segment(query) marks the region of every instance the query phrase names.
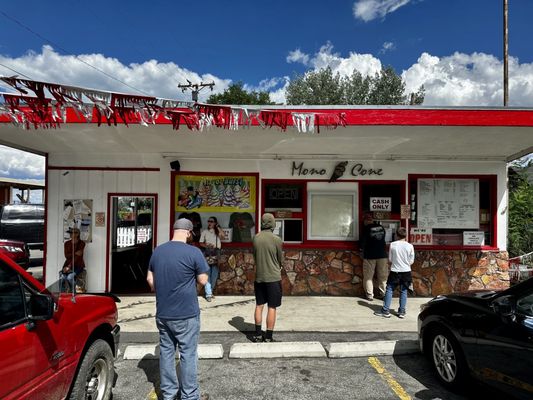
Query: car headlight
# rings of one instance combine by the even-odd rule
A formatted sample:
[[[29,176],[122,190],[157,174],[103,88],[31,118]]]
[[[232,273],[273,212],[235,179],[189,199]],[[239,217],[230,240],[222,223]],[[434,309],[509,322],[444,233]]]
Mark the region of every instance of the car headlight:
[[[1,248],[11,253],[20,252],[24,251],[19,247],[12,246],[8,245],[2,245],[0,248]]]

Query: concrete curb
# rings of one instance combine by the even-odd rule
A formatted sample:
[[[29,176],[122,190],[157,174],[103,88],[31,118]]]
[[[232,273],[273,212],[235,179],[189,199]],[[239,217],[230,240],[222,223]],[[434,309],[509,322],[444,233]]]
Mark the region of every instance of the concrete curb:
[[[234,343],[229,350],[228,358],[239,359],[282,358],[350,358],[374,356],[385,356],[414,354],[420,352],[418,340],[385,340],[383,341],[367,341],[331,343],[324,347],[321,343],[316,341],[304,342],[247,343]],[[159,355],[158,345],[153,344],[126,345],[123,356],[123,360],[158,359]],[[198,349],[199,359],[221,359],[225,356],[222,344],[199,344]]]
[[[357,342],[331,343],[327,348],[329,358],[341,358],[358,357],[392,355],[398,355],[411,354],[420,352],[418,340],[389,340],[387,341],[369,341]]]
[[[327,357],[326,351],[320,342],[275,342],[273,343],[236,343],[231,346],[229,354],[229,358],[236,358],[240,359],[247,358],[300,358]]]
[[[128,345],[124,352],[123,359],[126,360],[155,359],[159,359],[159,345],[152,345],[148,344],[146,345]],[[222,359],[224,354],[222,344],[198,344],[198,359]],[[176,358],[179,358],[179,354],[176,352]]]

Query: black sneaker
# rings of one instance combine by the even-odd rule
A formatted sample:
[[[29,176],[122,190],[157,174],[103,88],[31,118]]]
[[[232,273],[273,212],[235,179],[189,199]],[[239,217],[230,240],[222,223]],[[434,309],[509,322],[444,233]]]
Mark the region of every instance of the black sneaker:
[[[385,318],[390,318],[391,316],[390,312],[386,312],[386,313],[382,311],[378,311],[374,312],[374,314],[375,316],[379,316]]]
[[[273,338],[264,338],[263,342],[267,343],[280,342],[280,340],[277,340]]]
[[[251,342],[256,343],[263,342],[264,340],[263,335],[261,334],[254,333],[249,335],[248,334],[248,338]]]
[[[397,314],[398,318],[403,319],[407,316],[406,315],[405,313],[399,313]]]

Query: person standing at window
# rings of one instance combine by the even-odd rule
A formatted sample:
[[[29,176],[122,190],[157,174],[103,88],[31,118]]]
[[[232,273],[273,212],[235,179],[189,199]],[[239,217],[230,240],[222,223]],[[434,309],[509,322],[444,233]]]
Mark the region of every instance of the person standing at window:
[[[209,217],[208,221],[208,227],[206,230],[202,231],[199,243],[204,249],[204,255],[209,266],[208,281],[205,287],[205,298],[209,303],[214,297],[213,292],[214,292],[219,274],[219,268],[218,266],[221,248],[221,240],[225,239],[224,231],[220,228],[216,217]]]
[[[377,277],[379,298],[383,298],[385,294],[388,271],[387,257],[385,237],[386,233],[385,228],[374,221],[372,213],[365,213],[363,221],[364,225],[362,238],[360,243],[363,261],[363,283],[366,299],[372,301],[374,297],[373,277],[376,272]]]
[[[262,216],[261,223],[261,232],[256,235],[253,240],[253,252],[256,268],[254,287],[256,302],[256,306],[254,315],[255,325],[255,334],[249,338],[255,342],[262,340],[266,342],[274,342],[273,336],[273,332],[276,320],[277,309],[281,304],[282,296],[281,273],[283,260],[282,245],[281,238],[273,233],[276,223],[274,216],[270,213],[266,213]],[[267,303],[268,307],[266,325],[266,337],[262,337],[262,319],[264,304]]]
[[[388,277],[386,291],[382,308],[380,311],[374,313],[375,315],[387,318],[391,317],[390,310],[393,293],[397,286],[400,285],[400,292],[399,307],[397,316],[400,318],[405,318],[406,313],[407,293],[412,281],[411,266],[414,262],[415,256],[413,245],[406,241],[407,232],[405,228],[399,228],[396,234],[399,239],[391,243],[389,251],[389,261],[391,264],[391,271]]]

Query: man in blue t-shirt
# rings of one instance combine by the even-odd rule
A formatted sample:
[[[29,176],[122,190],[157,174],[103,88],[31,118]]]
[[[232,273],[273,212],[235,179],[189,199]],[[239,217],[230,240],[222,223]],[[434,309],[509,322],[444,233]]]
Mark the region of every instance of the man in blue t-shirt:
[[[160,336],[160,388],[165,400],[179,398],[183,400],[188,399],[197,400],[210,398],[205,395],[200,397],[200,392],[197,377],[197,350],[200,331],[200,312],[197,295],[197,282],[204,286],[208,280],[207,273],[209,269],[201,250],[187,243],[192,239],[193,223],[187,219],[183,218],[177,220],[174,224],[174,231],[172,240],[157,247],[150,258],[147,280],[151,288],[156,294],[156,321]],[[176,374],[175,359],[176,346],[178,346],[180,355],[180,365],[179,382]]]

